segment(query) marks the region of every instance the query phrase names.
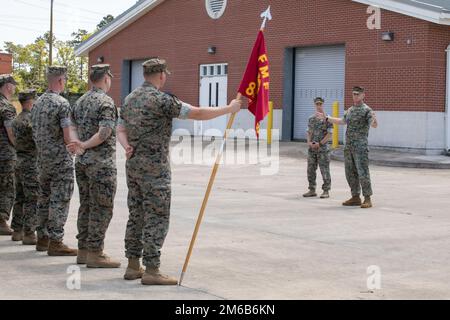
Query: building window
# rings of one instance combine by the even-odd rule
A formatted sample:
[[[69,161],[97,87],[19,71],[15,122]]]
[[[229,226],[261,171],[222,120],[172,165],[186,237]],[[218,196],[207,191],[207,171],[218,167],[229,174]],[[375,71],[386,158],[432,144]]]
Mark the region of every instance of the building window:
[[[208,15],[213,19],[217,19],[221,17],[225,11],[227,3],[227,0],[205,0],[205,3]]]
[[[214,76],[215,75],[214,68],[215,70],[214,66],[210,66],[210,76]]]
[[[228,65],[224,65],[224,75],[227,75],[228,73]]]
[[[221,75],[222,73],[222,67],[223,66],[219,65],[217,67],[217,75]]]

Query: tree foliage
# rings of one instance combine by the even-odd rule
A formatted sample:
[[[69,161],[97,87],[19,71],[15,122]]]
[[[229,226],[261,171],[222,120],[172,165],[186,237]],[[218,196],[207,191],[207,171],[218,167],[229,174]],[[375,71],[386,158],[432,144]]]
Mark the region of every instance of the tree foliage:
[[[46,32],[32,43],[27,45],[21,45],[10,42],[4,42],[4,50],[13,55],[13,74],[18,84],[18,90],[30,89],[32,88],[41,93],[46,90],[46,83],[45,74],[49,61],[49,47],[50,33]],[[66,90],[69,93],[83,93],[87,91],[88,87],[88,57],[77,57],[75,54],[75,48],[83,42],[87,40],[92,34],[85,30],[81,29],[71,34],[72,39],[65,41],[59,40],[53,36],[54,51],[53,63],[59,65],[68,67],[68,76]],[[107,14],[97,26],[97,31],[111,22],[115,18]]]

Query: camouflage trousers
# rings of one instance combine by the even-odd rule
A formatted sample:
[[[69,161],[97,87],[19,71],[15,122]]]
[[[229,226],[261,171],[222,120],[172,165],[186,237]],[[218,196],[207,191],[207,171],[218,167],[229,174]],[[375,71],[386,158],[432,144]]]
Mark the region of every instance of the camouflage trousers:
[[[80,205],[77,224],[78,228],[78,234],[77,236],[79,249],[88,249],[94,251],[103,250],[105,235],[113,215],[114,200],[117,187],[117,171],[115,167],[88,165],[77,163],[75,167],[76,171],[76,180],[78,185],[80,198]]]
[[[317,185],[316,182],[316,176],[317,168],[320,167],[320,169],[323,181],[322,189],[325,191],[329,191],[331,187],[330,162],[330,153],[329,149],[321,149],[317,151],[309,149],[308,153],[307,170],[308,179],[309,185],[309,190],[315,190]]]
[[[37,201],[39,188],[37,166],[36,159],[32,157],[27,158],[18,156],[17,166],[15,174],[16,184],[16,198],[14,204],[12,221],[11,226],[14,231],[34,232],[36,230],[37,222]]]
[[[15,178],[14,174],[15,170],[16,162],[15,160],[13,161],[0,161],[0,218],[6,221],[8,221],[10,217],[11,211],[13,207],[15,196]]]
[[[345,168],[346,178],[349,185],[351,189],[352,196],[359,196],[362,190],[363,196],[367,197],[372,195],[371,181],[370,177],[369,166],[368,147],[363,147],[357,148],[348,146],[344,149],[345,163]]]
[[[39,192],[37,208],[38,216],[38,224],[37,231],[38,237],[48,236],[50,240],[57,241],[62,241],[64,236],[64,227],[68,217],[70,201],[73,193],[74,185],[74,181],[73,168],[55,169],[44,168],[40,166],[39,179]]]
[[[165,170],[144,168],[137,158],[133,158],[127,162],[128,207],[129,209],[129,219],[127,225],[125,240],[126,258],[137,258],[143,256],[143,265],[152,268],[160,268],[160,263],[161,249],[165,240],[169,227],[170,208],[171,200],[171,183],[170,170]]]

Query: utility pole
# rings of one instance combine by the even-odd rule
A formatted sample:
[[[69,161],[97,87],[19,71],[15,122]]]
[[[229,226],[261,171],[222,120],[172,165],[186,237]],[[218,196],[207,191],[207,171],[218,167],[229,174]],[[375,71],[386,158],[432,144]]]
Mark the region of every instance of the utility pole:
[[[50,19],[50,29],[49,48],[49,64],[51,67],[52,63],[53,47],[53,6],[54,0],[51,0],[51,4]]]

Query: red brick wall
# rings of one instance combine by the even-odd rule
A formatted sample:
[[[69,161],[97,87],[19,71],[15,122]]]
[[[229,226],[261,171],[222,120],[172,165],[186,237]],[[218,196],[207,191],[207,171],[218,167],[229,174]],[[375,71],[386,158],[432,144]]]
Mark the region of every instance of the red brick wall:
[[[0,53],[0,74],[8,74],[12,72],[12,57],[10,54]]]
[[[113,84],[112,95],[120,104],[120,73],[123,60],[141,59],[151,56],[158,56],[166,58],[173,73],[165,87],[187,102],[197,104],[199,91],[199,64],[225,62],[229,64],[229,99],[234,97],[243,73],[260,24],[259,14],[271,4],[274,20],[268,24],[266,39],[271,61],[271,97],[277,108],[282,108],[284,50],[289,47],[346,44],[346,105],[351,104],[351,87],[355,85],[365,86],[367,90],[367,103],[377,110],[420,111],[445,111],[445,49],[450,42],[450,27],[439,26],[422,20],[382,10],[382,30],[367,30],[366,23],[369,16],[366,12],[367,6],[347,0],[285,0],[276,2],[267,0],[240,0],[230,1],[222,18],[215,20],[210,19],[204,7],[204,1],[192,0],[166,0],[165,2],[91,52],[90,60],[94,63],[99,56],[105,56],[105,62],[111,64],[116,77]],[[389,30],[395,33],[395,42],[385,42],[380,40],[381,32]],[[213,45],[217,47],[217,52],[214,56],[207,54],[207,48]],[[406,44],[408,39],[412,41],[411,45]]]

